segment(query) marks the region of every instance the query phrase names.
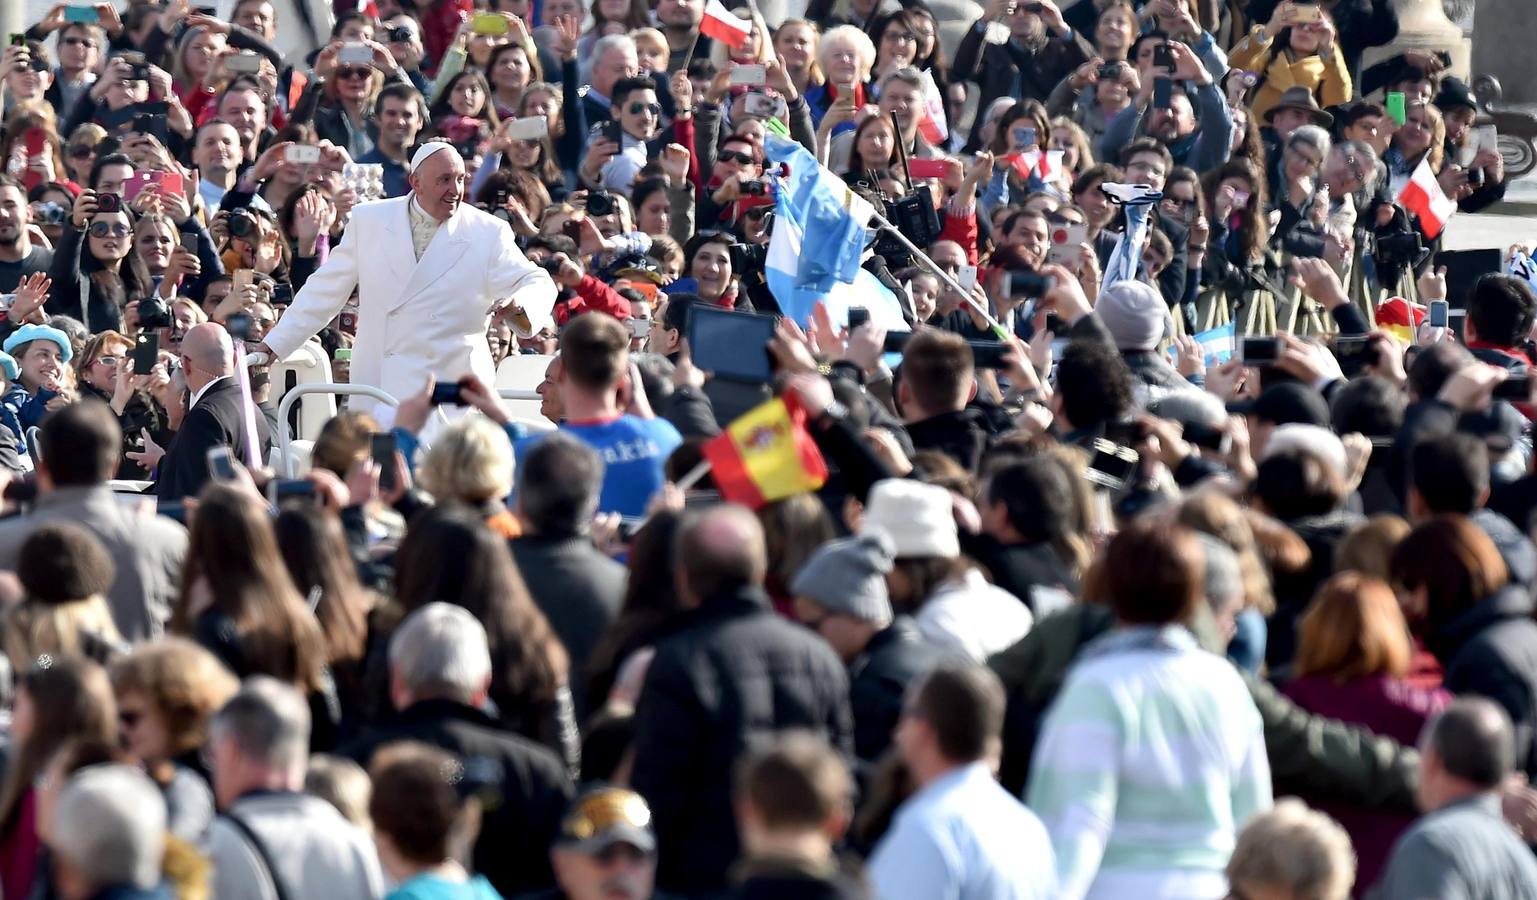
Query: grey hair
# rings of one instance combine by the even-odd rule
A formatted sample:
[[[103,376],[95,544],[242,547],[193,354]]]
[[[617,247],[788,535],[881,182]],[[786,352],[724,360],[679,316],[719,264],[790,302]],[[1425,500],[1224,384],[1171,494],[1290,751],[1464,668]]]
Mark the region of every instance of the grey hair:
[[[1195,536],[1202,546],[1204,561],[1204,591],[1209,605],[1214,613],[1230,608],[1240,607],[1245,599],[1245,588],[1237,556],[1225,542],[1203,532],[1196,532]]]
[[[302,769],[307,762],[311,723],[310,712],[305,700],[293,686],[268,676],[257,675],[247,678],[238,692],[215,714],[211,730],[216,737],[230,737],[243,755],[274,769]]]
[[[414,698],[440,697],[466,702],[486,686],[492,667],[486,632],[481,623],[463,607],[443,602],[432,602],[418,609],[405,619],[390,641],[389,658],[391,670],[401,681]]]
[[[611,34],[603,37],[595,42],[588,58],[595,63],[601,60],[609,52],[616,49],[627,50],[633,53],[638,52],[634,39],[627,34]]]
[[[137,767],[113,763],[88,767],[74,774],[64,786],[58,799],[48,843],[53,852],[79,877],[95,889],[129,885],[141,889],[150,889],[161,881],[161,867],[167,823],[167,809],[161,791]]]
[[[901,66],[885,76],[881,83],[882,90],[892,82],[903,82],[916,87],[923,87],[922,74],[915,66]]]
[[[1226,871],[1229,882],[1236,889],[1262,885],[1281,889],[1293,896],[1322,900],[1346,900],[1354,881],[1357,862],[1349,836],[1337,822],[1324,813],[1312,810],[1294,796],[1278,800],[1271,809],[1250,819],[1240,833]]]
[[[1362,191],[1367,194],[1371,194],[1375,190],[1379,171],[1377,153],[1371,145],[1363,141],[1355,140],[1347,140],[1336,143],[1336,147],[1348,156],[1355,156],[1364,174]]]
[[[1327,130],[1315,125],[1304,125],[1297,128],[1287,137],[1286,146],[1290,148],[1297,144],[1304,144],[1316,148],[1320,154],[1320,159],[1324,158],[1330,152],[1332,142]]]

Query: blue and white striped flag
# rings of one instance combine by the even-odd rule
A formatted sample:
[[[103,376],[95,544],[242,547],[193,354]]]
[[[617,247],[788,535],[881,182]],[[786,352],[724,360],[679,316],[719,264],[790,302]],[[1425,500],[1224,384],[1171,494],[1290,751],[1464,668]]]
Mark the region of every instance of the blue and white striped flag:
[[[1136,279],[1148,233],[1151,205],[1143,204],[1135,205],[1127,204],[1122,207],[1125,213],[1126,227],[1117,241],[1104,269],[1100,291],[1101,297],[1106,288],[1118,282]]]
[[[1232,356],[1236,347],[1236,335],[1234,323],[1230,323],[1192,336],[1203,347],[1205,365],[1212,366],[1227,362]],[[1171,360],[1177,359],[1177,348],[1171,346],[1168,350]]]

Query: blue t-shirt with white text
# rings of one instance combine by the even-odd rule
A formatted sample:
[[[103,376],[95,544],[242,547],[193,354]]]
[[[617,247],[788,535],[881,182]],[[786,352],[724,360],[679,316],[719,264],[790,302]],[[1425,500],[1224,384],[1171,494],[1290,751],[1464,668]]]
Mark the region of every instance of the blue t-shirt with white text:
[[[645,419],[626,414],[612,420],[593,422],[566,422],[559,425],[561,430],[578,438],[597,451],[605,466],[604,477],[599,503],[599,512],[615,512],[627,517],[643,517],[648,501],[665,484],[664,465],[668,457],[682,442],[682,436],[672,424],[661,418]],[[536,436],[518,442],[514,450],[520,463],[528,448],[542,438]]]

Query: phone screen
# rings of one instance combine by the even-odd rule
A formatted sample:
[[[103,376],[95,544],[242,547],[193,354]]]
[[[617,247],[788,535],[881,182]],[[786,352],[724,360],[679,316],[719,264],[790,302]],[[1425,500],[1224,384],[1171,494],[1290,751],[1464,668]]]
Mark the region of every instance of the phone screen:
[[[1431,300],[1428,305],[1427,323],[1432,327],[1443,328],[1448,327],[1449,311],[1449,303],[1444,300]]]
[[[229,447],[225,446],[211,448],[207,453],[208,468],[211,479],[222,484],[232,482],[237,478],[234,461]]]
[[[397,448],[396,437],[391,433],[376,433],[371,436],[371,459],[380,467],[379,486],[382,491],[388,492],[396,489],[395,455]]]
[[[1171,107],[1173,83],[1171,78],[1157,77],[1154,83],[1153,103],[1156,108],[1167,109]]]
[[[435,385],[432,393],[431,402],[433,406],[444,405],[463,405],[462,387],[459,383],[440,383]]]
[[[1250,366],[1260,366],[1272,364],[1278,359],[1280,351],[1280,341],[1275,338],[1244,338],[1240,345],[1240,360]]]
[[[697,368],[727,380],[764,384],[772,378],[773,371],[768,345],[774,334],[775,320],[773,316],[711,308],[695,304],[689,308],[687,331],[693,362]]]

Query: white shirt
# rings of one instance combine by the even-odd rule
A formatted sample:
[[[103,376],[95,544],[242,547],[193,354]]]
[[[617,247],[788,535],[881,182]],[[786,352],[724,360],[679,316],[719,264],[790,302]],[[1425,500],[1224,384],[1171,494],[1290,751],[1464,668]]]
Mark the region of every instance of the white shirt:
[[[222,381],[234,377],[232,376],[221,376],[209,382],[192,394],[189,402],[187,408],[190,411],[207,392],[212,387]]]
[[[442,223],[426,212],[420,205],[413,194],[408,203],[408,214],[414,253],[417,261],[421,259]]]
[[[1055,860],[1048,835],[1040,819],[997,783],[986,764],[976,762],[948,772],[924,786],[897,810],[891,827],[870,857],[868,870],[877,897],[886,900],[1029,900],[1055,896]]]
[[[932,643],[964,656],[979,664],[1021,639],[1033,625],[1033,615],[1026,605],[1007,591],[989,583],[978,569],[970,568],[960,579],[945,582],[935,589],[914,617],[919,630]]]

